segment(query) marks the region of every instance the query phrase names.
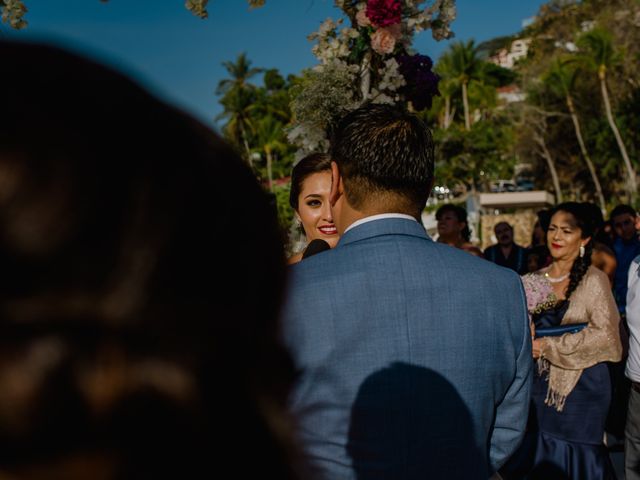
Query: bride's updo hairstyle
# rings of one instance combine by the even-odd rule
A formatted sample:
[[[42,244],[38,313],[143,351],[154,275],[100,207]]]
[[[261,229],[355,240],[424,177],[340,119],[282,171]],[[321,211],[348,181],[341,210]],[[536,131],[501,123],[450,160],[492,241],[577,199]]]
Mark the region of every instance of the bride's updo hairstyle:
[[[596,219],[592,218],[591,211],[586,203],[570,202],[566,202],[558,205],[551,210],[549,218],[552,218],[556,213],[561,211],[569,214],[573,220],[574,226],[581,230],[581,239],[591,237],[589,241],[585,246],[585,252],[583,256],[578,256],[575,260],[572,266],[569,277],[570,281],[566,293],[566,300],[568,300],[579,284],[586,273],[591,263],[591,256],[593,248],[593,239],[592,239]]]

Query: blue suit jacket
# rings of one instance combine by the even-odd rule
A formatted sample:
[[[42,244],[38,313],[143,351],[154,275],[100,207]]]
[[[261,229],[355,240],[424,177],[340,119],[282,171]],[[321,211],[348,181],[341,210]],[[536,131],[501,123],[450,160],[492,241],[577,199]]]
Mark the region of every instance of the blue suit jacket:
[[[487,479],[517,448],[523,435],[528,413],[532,364],[530,334],[522,285],[517,274],[460,250],[431,241],[420,224],[406,219],[380,219],[357,226],[345,233],[336,248],[309,258],[291,268],[289,289],[284,316],[284,338],[301,373],[290,403],[298,422],[298,439],[322,479]]]

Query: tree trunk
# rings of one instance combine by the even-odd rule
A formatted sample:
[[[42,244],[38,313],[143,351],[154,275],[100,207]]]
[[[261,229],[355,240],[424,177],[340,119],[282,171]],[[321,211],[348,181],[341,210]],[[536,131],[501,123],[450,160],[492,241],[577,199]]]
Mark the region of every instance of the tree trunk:
[[[609,99],[608,92],[606,85],[606,71],[604,65],[601,65],[598,72],[603,100],[605,105],[605,109],[608,121],[616,139],[619,149],[624,161],[628,177],[628,189],[632,202],[635,198],[637,193],[636,174],[634,169],[631,163],[625,146],[623,142],[613,116]]]
[[[267,166],[268,184],[270,193],[271,192],[273,192],[273,185],[272,164],[272,154],[270,149],[266,149],[265,152],[266,154]]]
[[[466,131],[470,131],[470,121],[469,110],[467,90],[467,82],[463,80],[462,85],[462,91],[464,111],[465,125],[465,129]]]
[[[449,128],[451,121],[451,100],[449,95],[445,95],[445,107],[444,124],[444,128],[445,130]]]
[[[578,117],[574,107],[573,101],[571,96],[567,94],[566,98],[566,102],[573,122],[576,135],[580,148],[581,152],[590,172],[593,181],[595,186],[601,210],[604,216],[606,213],[606,205],[602,191],[601,185],[597,176],[595,168],[588,153],[581,133],[581,129]]]
[[[245,130],[241,122],[240,124],[240,128],[242,140],[245,149],[246,155],[246,161],[251,168],[252,166],[251,151],[248,143]]]
[[[552,179],[556,196],[556,203],[562,203],[563,199],[562,192],[560,187],[559,178],[552,158],[546,146],[546,143],[543,136],[541,134],[535,133],[534,138],[536,142],[540,147],[542,151],[542,155],[545,159],[547,163]]]

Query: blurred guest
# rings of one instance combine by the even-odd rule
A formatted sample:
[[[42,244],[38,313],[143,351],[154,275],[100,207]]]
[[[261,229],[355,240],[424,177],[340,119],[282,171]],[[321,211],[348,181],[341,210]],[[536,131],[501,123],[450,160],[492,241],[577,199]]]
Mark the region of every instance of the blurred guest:
[[[527,249],[526,252],[527,272],[530,273],[535,272],[549,265],[551,261],[550,252],[546,246],[537,246]]]
[[[593,203],[584,202],[584,204],[588,211],[594,225],[592,260],[592,265],[597,268],[603,271],[609,277],[612,287],[613,285],[617,263],[615,254],[611,247],[610,241],[608,236],[604,230],[604,218],[601,209]]]
[[[512,226],[506,222],[498,222],[494,227],[494,232],[498,243],[485,249],[484,254],[484,258],[496,264],[513,270],[520,274],[527,273],[526,254],[526,250],[514,242],[514,231]]]
[[[549,210],[543,209],[536,212],[537,218],[536,222],[534,223],[531,240],[531,243],[528,248],[532,248],[538,246],[547,246],[546,237],[546,233],[549,223]]]
[[[628,288],[626,306],[626,318],[630,333],[628,358],[626,364],[626,376],[632,383],[629,395],[625,432],[625,480],[640,480],[640,255],[632,261],[628,274]]]
[[[322,240],[327,242],[328,247],[333,248],[337,244],[339,237],[333,220],[329,198],[331,186],[331,160],[329,154],[315,153],[305,157],[298,162],[293,169],[291,180],[290,203],[295,212],[295,220],[303,229],[307,243],[305,247],[314,240]],[[288,261],[289,264],[297,263],[302,259],[305,252],[303,250],[293,255]]]
[[[619,311],[624,314],[626,305],[627,283],[628,271],[632,261],[640,254],[640,242],[635,225],[636,225],[636,212],[630,205],[618,205],[611,211],[610,218],[615,235],[613,246],[617,262],[614,280],[614,292]]]
[[[452,204],[445,204],[438,209],[436,214],[438,237],[437,241],[466,251],[476,256],[482,257],[483,255],[481,250],[470,242],[471,232],[468,225],[467,214],[466,210],[462,207]]]
[[[185,114],[161,102],[120,74],[71,54],[44,46],[0,42],[0,76],[6,93],[0,123],[0,256],[2,264],[0,291],[0,477],[37,479],[138,479],[218,477],[226,471],[239,478],[302,478],[290,438],[285,402],[293,376],[292,362],[280,342],[277,318],[285,277],[284,256],[276,221],[263,192],[245,163],[213,132]]]

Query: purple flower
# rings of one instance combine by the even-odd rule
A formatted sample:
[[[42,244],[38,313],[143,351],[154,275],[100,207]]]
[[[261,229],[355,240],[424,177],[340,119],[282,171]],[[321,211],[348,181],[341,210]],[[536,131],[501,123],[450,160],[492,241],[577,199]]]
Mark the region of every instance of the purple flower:
[[[378,27],[384,27],[401,22],[402,4],[401,0],[367,0],[366,15],[368,17],[372,24]]]
[[[398,56],[399,70],[405,79],[406,85],[400,89],[400,93],[404,95],[406,99],[412,103],[414,108],[419,111],[431,107],[433,96],[440,95],[438,88],[438,84],[440,77],[432,71],[433,63],[430,57],[423,55],[415,54],[417,55],[402,55]]]

